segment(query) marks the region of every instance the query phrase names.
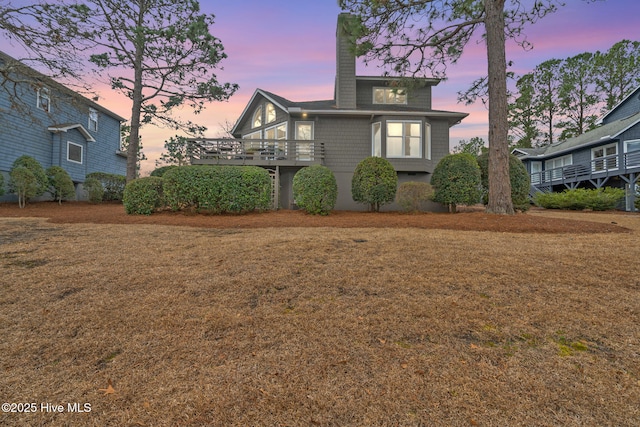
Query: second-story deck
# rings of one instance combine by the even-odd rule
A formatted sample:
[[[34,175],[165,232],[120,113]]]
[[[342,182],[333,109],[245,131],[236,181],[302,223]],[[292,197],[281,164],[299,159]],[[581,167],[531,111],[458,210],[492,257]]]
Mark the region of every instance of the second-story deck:
[[[316,140],[277,140],[257,139],[204,138],[200,139],[189,139],[187,148],[192,165],[244,165],[267,166],[307,166],[324,163],[324,144]]]
[[[594,186],[599,188],[605,184],[612,176],[620,176],[624,180],[628,182],[630,174],[640,174],[640,151],[633,151],[633,152],[602,157],[594,159],[589,162],[566,165],[562,167],[535,172],[531,173],[530,177],[532,186],[537,190],[549,190],[554,186],[559,185],[563,185],[567,188],[576,188],[583,182],[588,181]]]

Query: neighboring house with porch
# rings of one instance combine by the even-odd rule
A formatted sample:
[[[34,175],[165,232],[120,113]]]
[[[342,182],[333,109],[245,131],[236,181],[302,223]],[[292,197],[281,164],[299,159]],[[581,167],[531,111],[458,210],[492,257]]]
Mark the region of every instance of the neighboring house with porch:
[[[87,174],[95,171],[122,175],[126,174],[126,154],[120,150],[120,125],[125,119],[5,54],[0,51],[0,69],[6,70],[7,77],[0,77],[0,153],[0,170],[7,184],[13,162],[22,155],[28,155],[40,162],[45,169],[51,166],[60,166],[67,171],[79,190]],[[1,200],[11,200],[14,195],[5,195]]]
[[[295,102],[261,89],[256,90],[231,131],[233,138],[219,139],[194,139],[189,142],[192,164],[255,165],[269,169],[274,181],[274,207],[294,208],[292,185],[294,174],[303,167],[315,164],[326,165],[335,174],[338,185],[338,198],[336,209],[367,209],[365,205],[355,203],[351,196],[351,179],[358,162],[369,156],[379,156],[388,159],[397,171],[400,183],[408,181],[429,182],[433,171],[440,159],[449,153],[449,128],[466,117],[467,113],[433,110],[432,105],[432,88],[440,82],[436,79],[411,79],[410,87],[404,86],[410,81],[391,77],[356,76],[356,62],[343,25],[349,14],[341,14],[338,18],[336,49],[336,78],[334,98],[330,100]]]
[[[543,147],[530,149],[518,148],[513,150],[513,154],[521,159],[529,172],[531,180],[531,194],[541,191],[561,191],[568,188],[599,188],[607,186],[626,189],[625,209],[633,211],[640,172],[640,86],[615,107],[601,118],[599,122],[600,126],[579,136]]]

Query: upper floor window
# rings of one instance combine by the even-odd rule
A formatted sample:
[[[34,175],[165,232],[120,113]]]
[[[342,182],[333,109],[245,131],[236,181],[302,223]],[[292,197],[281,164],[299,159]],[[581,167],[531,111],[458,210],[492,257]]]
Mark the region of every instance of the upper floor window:
[[[406,90],[402,88],[373,88],[373,104],[407,104]]]
[[[607,145],[595,148],[592,149],[592,171],[596,172],[601,171],[614,169],[618,169],[617,143]]]
[[[252,122],[252,128],[260,127],[262,124],[262,106],[258,106],[260,107],[257,107],[253,115]]]
[[[71,162],[78,163],[82,164],[83,154],[83,147],[80,145],[71,142],[67,142],[67,160]]]
[[[89,110],[89,114],[88,127],[90,131],[97,131],[98,129],[98,113],[96,109],[90,108]]]
[[[37,108],[41,109],[47,112],[51,111],[50,110],[50,93],[48,88],[44,87],[38,89],[37,94]]]
[[[265,130],[265,139],[269,139],[280,140],[287,138],[287,123],[283,123],[278,125],[271,127]]]
[[[392,158],[422,158],[422,125],[420,121],[397,121],[399,122],[388,121],[386,128],[386,156]]]
[[[267,124],[276,121],[276,110],[273,104],[271,103],[267,103],[266,106],[266,122]]]

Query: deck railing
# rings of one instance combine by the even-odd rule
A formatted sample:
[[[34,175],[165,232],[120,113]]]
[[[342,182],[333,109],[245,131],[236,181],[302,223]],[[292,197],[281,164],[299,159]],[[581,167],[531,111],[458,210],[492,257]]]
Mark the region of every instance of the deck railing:
[[[188,139],[188,151],[192,164],[307,164],[323,163],[324,158],[324,144],[318,141],[300,140],[239,139],[225,138],[221,139]]]
[[[589,162],[567,165],[562,167],[536,172],[531,174],[530,178],[533,185],[542,185],[547,184],[552,185],[561,184],[567,182],[574,182],[615,175],[623,174],[635,170],[640,171],[640,150],[622,154],[622,164],[620,164],[620,156],[616,154],[594,159]]]

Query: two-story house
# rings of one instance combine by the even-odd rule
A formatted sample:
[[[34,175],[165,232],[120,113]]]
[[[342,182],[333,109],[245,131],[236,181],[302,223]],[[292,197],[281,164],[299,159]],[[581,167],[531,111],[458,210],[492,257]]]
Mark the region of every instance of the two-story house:
[[[391,77],[356,76],[356,60],[343,23],[351,15],[341,14],[338,18],[336,41],[336,78],[334,98],[320,101],[295,102],[261,89],[256,90],[232,130],[233,139],[191,139],[192,164],[217,164],[258,165],[269,169],[274,179],[274,191],[275,207],[290,208],[294,206],[292,183],[294,175],[300,168],[313,164],[322,164],[333,170],[338,184],[338,197],[336,209],[365,210],[366,206],[353,202],[351,195],[351,179],[358,163],[370,155],[387,158],[397,171],[400,183],[407,181],[429,182],[432,173],[439,160],[449,153],[449,129],[466,117],[465,113],[436,110],[432,109],[432,87],[438,84],[439,80],[426,78],[409,80]]]
[[[0,52],[0,68],[6,72],[0,87],[0,173],[4,174],[6,184],[13,163],[19,156],[28,155],[39,161],[45,169],[51,166],[61,166],[69,173],[77,188],[84,182],[86,175],[92,172],[103,172],[122,175],[126,174],[126,154],[120,151],[120,125],[125,119],[48,77]],[[5,195],[4,200],[10,200],[12,195]]]
[[[600,119],[600,126],[579,136],[543,147],[530,149],[514,148],[513,153],[523,161],[531,177],[531,194],[540,191],[561,191],[568,188],[599,188],[607,186],[627,189],[625,204],[626,210],[633,211],[640,172],[640,86],[609,112]]]

